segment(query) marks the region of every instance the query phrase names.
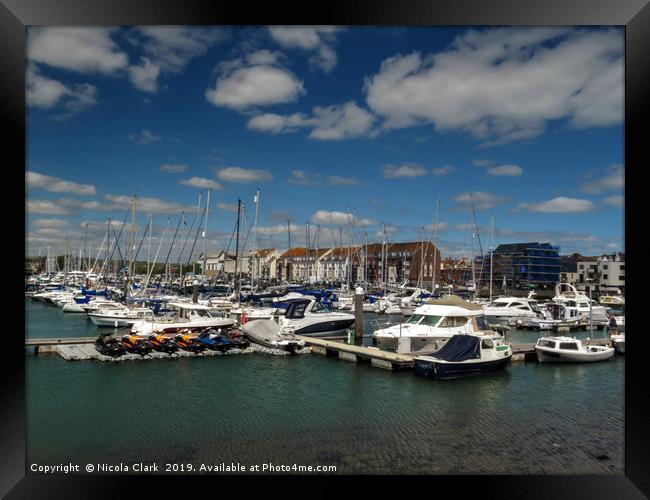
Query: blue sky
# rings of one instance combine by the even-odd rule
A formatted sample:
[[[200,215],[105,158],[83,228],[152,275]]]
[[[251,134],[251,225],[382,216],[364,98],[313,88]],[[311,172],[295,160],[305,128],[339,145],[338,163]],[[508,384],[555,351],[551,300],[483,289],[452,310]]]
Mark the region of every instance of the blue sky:
[[[78,247],[87,231],[89,247],[99,248],[108,217],[123,221],[132,195],[137,194],[139,235],[152,215],[156,243],[169,219],[173,229],[184,209],[189,226],[199,193],[211,188],[208,241],[210,254],[227,245],[237,216],[232,210],[240,197],[246,205],[246,222],[253,223],[255,190],[261,189],[258,224],[259,245],[287,248],[287,218],[292,220],[292,245],[304,244],[307,221],[321,248],[352,240],[350,220],[354,220],[354,241],[380,241],[384,223],[391,241],[419,240],[422,233],[433,240],[437,199],[439,203],[438,243],[444,256],[470,255],[478,251],[470,206],[474,204],[482,246],[487,249],[489,223],[494,219],[493,243],[549,241],[560,246],[562,253],[596,254],[623,250],[623,85],[623,31],[619,28],[274,27],[29,28],[27,72],[27,242],[29,255],[45,254],[46,248]]]

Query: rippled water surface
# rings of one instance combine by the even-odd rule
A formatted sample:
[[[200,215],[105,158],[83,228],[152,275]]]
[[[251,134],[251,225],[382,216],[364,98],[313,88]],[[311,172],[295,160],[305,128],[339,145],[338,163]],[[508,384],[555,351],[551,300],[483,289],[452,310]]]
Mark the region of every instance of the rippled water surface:
[[[27,463],[143,462],[264,464],[336,465],[338,473],[404,473],[463,474],[472,473],[539,474],[623,473],[624,437],[624,356],[603,363],[564,365],[513,362],[506,371],[481,377],[438,382],[414,376],[411,371],[390,372],[315,355],[283,356],[257,354],[216,357],[115,362],[67,361],[54,355],[26,356],[27,409]],[[26,301],[28,337],[95,336],[96,328],[82,315],[64,314],[56,308]],[[535,342],[536,332],[513,332],[507,337],[514,342]]]

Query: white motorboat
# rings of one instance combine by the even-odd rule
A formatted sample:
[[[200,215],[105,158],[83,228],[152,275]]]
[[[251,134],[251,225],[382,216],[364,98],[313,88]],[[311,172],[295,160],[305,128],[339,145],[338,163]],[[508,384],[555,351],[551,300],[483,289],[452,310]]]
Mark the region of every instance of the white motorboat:
[[[535,346],[535,350],[539,362],[590,362],[601,361],[611,359],[614,354],[615,349],[611,347],[599,346],[587,346],[582,344],[581,340],[575,338],[565,337],[543,337],[538,340]]]
[[[614,344],[615,351],[619,353],[620,354],[625,354],[625,334],[623,333],[624,334],[610,336],[610,338]]]
[[[457,296],[452,295],[437,299],[428,299],[424,305],[417,308],[412,315],[406,322],[386,327],[376,329],[373,333],[378,349],[402,353],[406,353],[427,350],[435,351],[443,346],[446,341],[458,334],[486,334],[496,341],[501,343],[501,335],[492,330],[484,314],[481,306],[467,302]]]
[[[288,328],[281,328],[279,324],[272,320],[258,320],[246,323],[242,326],[241,330],[244,336],[256,343],[274,349],[279,349],[293,352],[299,348],[304,347],[305,343],[296,337],[294,332]]]
[[[312,296],[292,293],[292,298],[281,301],[288,303],[286,311],[284,315],[280,320],[280,327],[285,331],[293,331],[296,335],[315,336],[331,336],[342,333],[353,326],[355,321],[355,316],[351,314],[335,311],[329,306],[318,301]]]
[[[490,324],[514,324],[519,321],[534,319],[544,319],[544,315],[538,305],[537,300],[531,298],[513,297],[499,297],[488,304],[484,306],[484,313],[487,319]]]
[[[170,302],[166,307],[173,310],[166,315],[152,320],[142,320],[134,322],[131,329],[132,334],[143,335],[154,333],[175,333],[188,331],[194,333],[201,332],[205,330],[223,328],[230,328],[236,322],[232,319],[215,316],[210,311],[211,307],[204,305],[192,303]]]
[[[112,327],[116,328],[129,326],[138,321],[148,320],[153,322],[154,316],[153,310],[147,308],[130,308],[125,306],[122,308],[98,310],[87,314],[94,324],[100,327]]]
[[[605,326],[608,320],[607,313],[607,308],[598,304],[583,293],[578,291],[574,286],[568,283],[560,283],[556,286],[555,295],[552,299],[553,303],[560,304],[568,308],[572,308],[582,314],[582,320],[583,324],[589,323],[590,313],[592,324],[598,326]]]
[[[543,310],[544,317],[526,318],[515,321],[518,328],[526,329],[547,330],[555,330],[567,328],[570,329],[578,328],[582,320],[582,314],[573,308],[567,308],[560,304],[548,304]]]
[[[511,347],[507,345],[497,345],[490,336],[486,335],[465,334],[467,335],[455,335],[450,339],[437,351],[430,355],[416,356],[414,360],[414,374],[435,379],[446,379],[485,374],[504,369],[510,361],[513,353]]]

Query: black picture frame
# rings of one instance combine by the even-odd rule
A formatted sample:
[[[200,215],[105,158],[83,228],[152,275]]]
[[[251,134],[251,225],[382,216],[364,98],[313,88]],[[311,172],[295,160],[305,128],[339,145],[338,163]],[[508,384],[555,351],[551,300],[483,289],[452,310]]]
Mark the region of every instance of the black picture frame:
[[[626,190],[625,211],[633,222],[644,215],[636,189],[643,189],[644,156],[650,72],[650,7],[647,0],[575,0],[562,2],[555,0],[451,0],[437,1],[415,0],[366,0],[349,3],[328,1],[319,8],[306,2],[282,8],[272,1],[253,6],[241,2],[194,0],[180,2],[169,0],[0,0],[0,89],[4,143],[14,160],[6,163],[5,172],[18,177],[25,174],[16,166],[25,162],[25,26],[37,25],[138,25],[153,24],[198,25],[222,24],[265,25],[277,24],[412,25],[625,25],[625,140]],[[625,422],[625,476],[472,476],[439,476],[387,478],[371,477],[373,486],[383,488],[388,481],[410,486],[404,494],[433,494],[454,491],[500,498],[643,498],[650,495],[650,450],[647,372],[641,357],[643,326],[640,321],[641,265],[643,226],[628,225],[626,217],[625,249],[628,262],[627,299],[631,304],[627,329],[633,333],[626,356]],[[171,493],[186,494],[195,482],[207,479],[236,486],[242,478],[87,476],[44,476],[25,474],[25,392],[23,339],[14,332],[4,332],[0,413],[0,493],[8,498],[114,497],[141,483]],[[291,477],[291,486],[300,494],[313,494],[308,489],[315,480],[326,485],[330,495],[343,487],[349,478],[330,477]],[[265,478],[246,476],[246,486],[259,485]],[[20,311],[19,285],[9,291],[17,299],[15,311]]]

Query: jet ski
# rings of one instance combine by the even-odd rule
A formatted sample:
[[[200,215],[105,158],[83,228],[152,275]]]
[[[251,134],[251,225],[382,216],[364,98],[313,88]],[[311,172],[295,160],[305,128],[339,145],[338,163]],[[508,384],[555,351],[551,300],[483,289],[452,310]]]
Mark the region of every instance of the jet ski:
[[[95,348],[100,354],[116,358],[126,353],[126,349],[124,345],[117,339],[109,335],[111,334],[101,334],[95,341]]]
[[[171,356],[173,354],[178,351],[179,347],[176,342],[172,338],[157,334],[151,334],[148,339],[152,346],[153,350],[159,352],[163,352],[167,353]]]
[[[197,341],[196,338],[186,333],[180,333],[176,335],[175,340],[176,343],[180,349],[197,354],[201,353],[206,349],[206,345],[202,343]]]
[[[241,338],[241,334],[230,336],[220,331],[211,330],[203,332],[198,335],[195,340],[205,345],[208,349],[222,351],[220,352],[225,352],[233,348],[244,349],[248,347],[250,343],[244,339]]]
[[[150,353],[153,348],[151,342],[148,341],[140,337],[133,335],[126,335],[122,336],[122,343],[128,353],[137,354],[144,356]]]

